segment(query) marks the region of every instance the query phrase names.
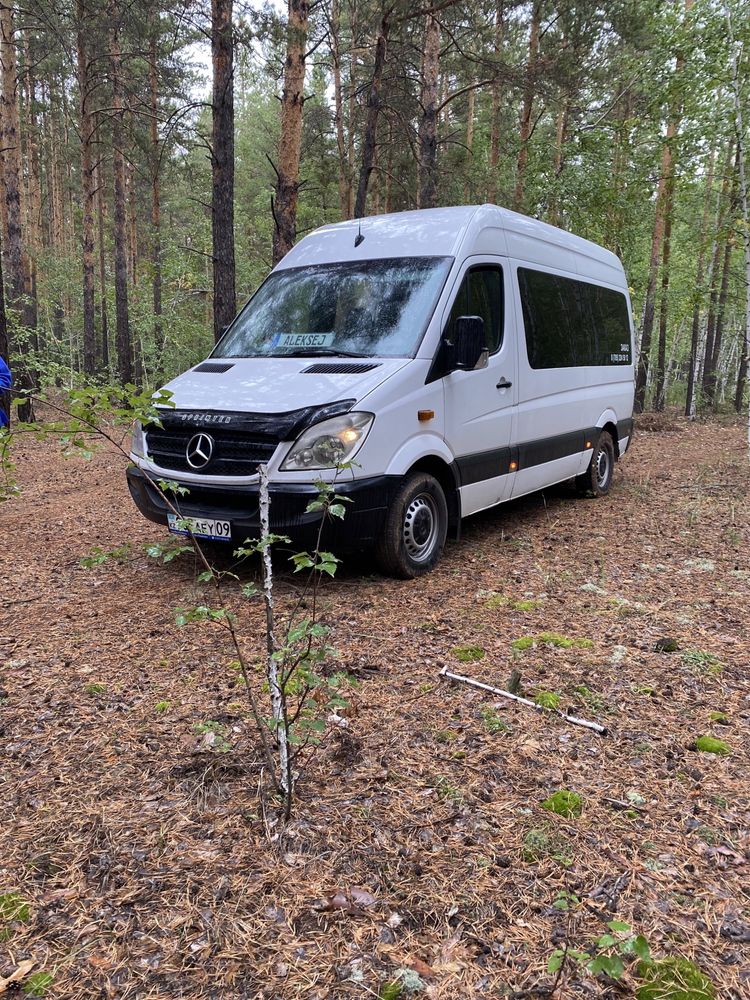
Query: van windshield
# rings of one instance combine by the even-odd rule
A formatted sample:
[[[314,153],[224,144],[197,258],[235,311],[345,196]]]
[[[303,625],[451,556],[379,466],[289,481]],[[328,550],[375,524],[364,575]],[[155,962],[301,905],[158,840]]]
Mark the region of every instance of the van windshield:
[[[322,264],[283,270],[271,274],[239,314],[213,352],[212,357],[301,356],[411,357],[416,352],[450,267],[451,257],[417,257]]]

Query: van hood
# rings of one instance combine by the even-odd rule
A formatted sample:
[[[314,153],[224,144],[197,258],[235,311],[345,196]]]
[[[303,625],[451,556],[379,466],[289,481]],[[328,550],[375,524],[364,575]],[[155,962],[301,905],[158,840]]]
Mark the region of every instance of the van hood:
[[[221,411],[263,414],[282,413],[306,407],[321,406],[344,399],[359,400],[408,363],[405,358],[345,358],[325,357],[208,359],[171,381],[164,388],[173,394],[172,401],[178,410]]]

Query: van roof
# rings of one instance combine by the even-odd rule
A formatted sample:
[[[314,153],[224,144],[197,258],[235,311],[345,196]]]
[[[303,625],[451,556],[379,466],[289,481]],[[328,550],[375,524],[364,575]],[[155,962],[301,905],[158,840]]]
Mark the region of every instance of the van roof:
[[[324,226],[305,237],[286,255],[276,268],[282,269],[312,264],[409,256],[435,256],[466,257],[475,254],[494,254],[514,257],[620,284],[624,282],[623,266],[615,254],[589,241],[548,224],[495,205],[480,205],[427,209],[367,217]],[[364,238],[356,248],[355,239],[360,230]]]

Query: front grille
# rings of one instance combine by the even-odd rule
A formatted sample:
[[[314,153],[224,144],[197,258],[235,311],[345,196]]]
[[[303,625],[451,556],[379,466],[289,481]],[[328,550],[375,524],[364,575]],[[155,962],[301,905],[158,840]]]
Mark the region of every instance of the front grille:
[[[146,449],[149,457],[158,467],[179,472],[217,476],[234,476],[239,477],[255,475],[259,464],[269,461],[277,446],[277,440],[251,433],[216,428],[207,431],[193,427],[165,427],[161,428],[149,428],[146,432]],[[214,442],[213,454],[208,464],[198,470],[188,464],[186,452],[189,443],[196,433],[207,433]]]

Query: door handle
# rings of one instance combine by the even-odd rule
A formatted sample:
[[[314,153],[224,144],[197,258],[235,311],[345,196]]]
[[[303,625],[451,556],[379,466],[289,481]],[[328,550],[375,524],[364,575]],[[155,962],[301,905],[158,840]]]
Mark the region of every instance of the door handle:
[[[496,389],[503,389],[510,388],[513,383],[504,377],[496,384]]]

